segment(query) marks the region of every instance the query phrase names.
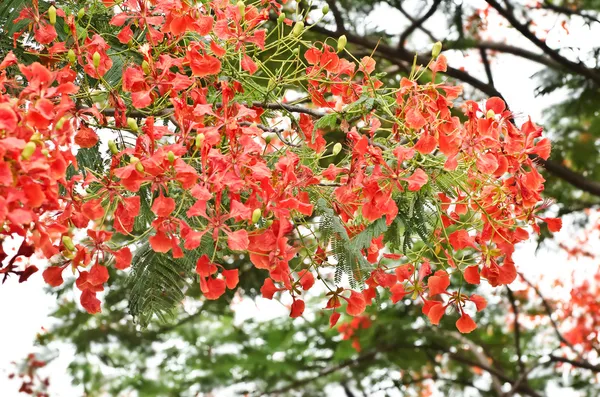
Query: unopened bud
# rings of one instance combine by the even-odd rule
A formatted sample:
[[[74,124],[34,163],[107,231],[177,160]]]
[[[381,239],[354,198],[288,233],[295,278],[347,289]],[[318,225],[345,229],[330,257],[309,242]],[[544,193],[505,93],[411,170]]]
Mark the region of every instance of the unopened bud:
[[[322,11],[323,15],[325,15],[329,13],[330,9],[329,5],[327,4],[326,4],[322,7]]]
[[[195,144],[196,148],[200,149],[202,147],[205,137],[206,136],[202,133],[201,133],[197,135],[195,139]]]
[[[241,18],[243,18],[245,14],[245,6],[244,2],[240,0],[240,1],[237,2],[237,7],[240,14]]]
[[[332,153],[334,156],[340,153],[342,149],[342,144],[338,142],[333,146]]]
[[[280,13],[277,19],[278,24],[279,24],[283,23],[286,17],[285,13],[281,12],[283,13]]]
[[[34,142],[30,141],[25,146],[22,151],[21,156],[23,160],[28,160],[34,153],[36,149],[36,145]]]
[[[262,215],[262,213],[261,209],[258,208],[254,210],[252,214],[252,223],[257,223],[260,219]]]
[[[101,56],[98,52],[94,52],[93,56],[92,57],[94,68],[98,68],[100,64]]]
[[[292,35],[295,37],[297,37],[301,35],[304,29],[304,23],[301,21],[297,21],[292,30]]]
[[[61,130],[63,128],[64,124],[67,120],[67,118],[65,117],[61,117],[57,122],[55,126],[56,131],[57,130]]]
[[[130,164],[136,164],[140,162],[140,159],[134,156],[130,156]]]
[[[273,223],[273,221],[274,220],[270,219],[266,221],[265,224],[266,227],[270,227]]]
[[[48,16],[49,22],[51,25],[55,25],[56,23],[56,15],[57,11],[55,7],[52,5],[51,5],[48,10]]]
[[[143,165],[139,160],[135,165],[136,170],[141,173],[144,172],[144,167]]]
[[[75,250],[75,246],[73,243],[72,239],[68,236],[64,235],[63,237],[62,235],[62,242],[66,249],[70,251],[74,251]]]
[[[489,118],[494,118],[495,116],[495,112],[491,109],[489,109],[486,114],[486,116],[489,120]]]
[[[135,132],[137,132],[139,129],[136,120],[132,118],[127,118],[127,124],[130,129]]]
[[[274,137],[274,135],[273,134],[269,134],[267,135],[266,135],[264,139],[265,139],[265,142],[267,145],[270,144],[270,143]]]
[[[85,14],[85,8],[81,8],[81,10],[80,8],[77,15],[78,19],[79,19],[83,18]]]
[[[119,151],[117,147],[115,142],[113,140],[109,140],[108,142],[108,146],[112,154],[114,155],[118,154]]]
[[[338,53],[343,51],[345,49],[347,42],[347,38],[345,35],[341,35],[338,39],[337,50]]]
[[[72,49],[71,48],[68,52],[68,59],[71,64],[74,64],[76,60],[76,55],[74,50]]]
[[[173,163],[175,160],[175,156],[173,152],[171,151],[170,150],[167,154],[168,161],[171,163]]]
[[[431,54],[434,59],[438,57],[441,52],[442,48],[442,43],[439,41],[433,45]]]
[[[146,75],[150,74],[151,71],[150,70],[149,64],[145,59],[142,63],[142,68],[144,72]]]

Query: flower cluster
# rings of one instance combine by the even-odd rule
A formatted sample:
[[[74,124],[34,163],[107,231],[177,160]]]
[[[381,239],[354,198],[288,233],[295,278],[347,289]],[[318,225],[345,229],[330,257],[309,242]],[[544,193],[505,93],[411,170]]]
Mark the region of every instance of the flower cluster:
[[[331,310],[331,326],[336,325],[342,306],[349,316],[361,316],[379,291],[388,290],[394,304],[407,296],[424,301],[423,312],[437,325],[449,307],[461,314],[456,324],[460,332],[470,332],[477,326],[464,307],[472,304],[478,312],[487,305],[481,296],[461,292],[462,280],[477,285],[484,279],[493,286],[511,283],[517,274],[511,257],[515,244],[528,238],[527,225],[536,230],[544,180],[536,170],[532,157],[548,158],[550,145],[532,121],[517,129],[502,100],[491,97],[482,108],[470,100],[464,103],[465,122],[450,112],[462,89],[445,83],[418,84],[428,69],[414,70],[413,79],[403,78],[398,87],[386,87],[374,74],[376,62],[368,56],[354,63],[344,48],[345,38],[339,38],[337,51],[328,44],[302,41],[303,24],[299,21],[286,36],[282,22],[278,24],[279,38],[269,43],[265,26],[271,12],[280,12],[273,1],[264,8],[226,2],[191,5],[180,2],[128,0],[120,4],[110,23],[117,29],[116,39],[133,55],[123,67],[120,82],[111,84],[107,76],[115,66],[115,52],[100,33],[80,37],[77,17],[60,12],[69,38],[61,41],[41,19],[37,4],[20,15],[32,21],[34,35],[48,62],[23,66],[11,53],[0,63],[0,204],[1,240],[15,233],[25,239],[25,245],[52,262],[42,275],[52,287],[63,284],[63,269],[72,268],[83,306],[90,313],[100,312],[101,303],[96,296],[109,279],[108,267],[129,268],[135,248],[146,241],[155,252],[180,258],[209,240],[215,254],[201,256],[195,268],[205,299],[217,299],[238,285],[238,270],[224,267],[227,257],[244,257],[266,274],[261,294],[270,299],[279,292],[292,296],[291,317],[301,316],[305,308],[304,296],[319,279],[327,288],[325,309]],[[402,249],[390,242],[392,238],[380,231],[356,250],[371,268],[353,271],[369,273],[362,291],[320,275],[332,265],[334,246],[315,226],[317,202],[325,202],[342,230],[335,232],[352,242],[378,225],[389,230],[417,210],[414,200],[407,210],[401,203],[405,197],[417,197],[435,226],[428,237],[420,231],[420,246],[406,230]],[[117,141],[108,141],[110,161],[100,171],[78,167],[74,148],[97,148],[99,128],[117,131]],[[310,106],[288,104],[280,87],[288,85],[307,94]],[[446,71],[446,59],[440,54],[428,66],[430,75]],[[277,76],[270,73],[279,56],[289,57]],[[333,129],[344,134],[343,145],[327,136]],[[151,220],[139,230],[144,205]],[[103,99],[92,99],[93,90],[104,92]],[[357,321],[356,327],[366,327],[366,320]],[[453,183],[441,189],[443,179]]]

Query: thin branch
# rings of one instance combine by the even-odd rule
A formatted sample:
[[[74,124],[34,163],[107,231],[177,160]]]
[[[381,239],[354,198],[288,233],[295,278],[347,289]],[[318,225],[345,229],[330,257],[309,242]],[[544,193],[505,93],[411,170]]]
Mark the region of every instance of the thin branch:
[[[494,82],[492,73],[491,68],[490,62],[487,55],[487,50],[483,48],[480,48],[480,53],[481,57],[489,84],[493,86],[494,86]]]
[[[403,47],[405,42],[408,38],[413,32],[424,24],[436,11],[442,0],[434,0],[432,5],[428,11],[421,17],[417,19],[413,19],[411,25],[400,35],[399,40],[399,46]]]
[[[520,340],[521,340],[520,334],[519,313],[516,300],[513,293],[511,289],[507,285],[507,292],[514,316],[514,340],[518,361],[519,370],[522,374],[526,373],[525,366],[522,360],[522,352]]]
[[[555,362],[566,363],[570,364],[575,367],[585,369],[587,369],[596,373],[600,373],[600,366],[591,364],[592,363],[577,360],[573,360],[566,358],[553,355],[549,356],[551,362]]]
[[[600,23],[600,20],[596,17],[588,14],[581,10],[573,8],[555,5],[548,2],[544,2],[538,6],[539,8],[552,11],[570,16],[578,16],[592,22]]]
[[[570,60],[561,55],[558,51],[551,48],[542,40],[537,37],[526,25],[521,23],[516,17],[510,8],[504,8],[495,0],[486,0],[488,4],[492,7],[502,16],[518,31],[526,38],[539,48],[551,58],[573,72],[579,74],[588,78],[598,85],[600,85],[600,74],[598,74],[596,70],[589,69],[582,63],[577,63]]]
[[[327,4],[328,4],[333,14],[336,25],[336,30],[339,35],[343,34],[347,31],[346,30],[344,23],[344,19],[339,8],[338,9],[337,4],[335,0],[327,0]]]
[[[394,7],[398,9],[413,25],[417,21],[411,15],[406,12],[402,6],[402,0],[395,0],[397,1],[393,1],[393,3]],[[431,31],[426,28],[421,24],[420,23],[417,27],[417,28],[427,35],[432,41],[432,42],[436,42],[438,41],[435,36],[431,33]],[[400,41],[399,46],[401,46],[404,44]]]

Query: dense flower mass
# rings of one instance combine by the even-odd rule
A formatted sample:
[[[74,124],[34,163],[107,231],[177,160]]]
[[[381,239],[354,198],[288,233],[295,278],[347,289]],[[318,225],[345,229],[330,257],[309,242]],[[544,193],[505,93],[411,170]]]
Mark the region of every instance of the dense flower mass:
[[[324,308],[330,311],[333,327],[343,312],[356,320],[340,329],[346,339],[370,322],[362,313],[385,291],[394,304],[407,298],[419,300],[432,324],[437,324],[454,308],[458,331],[469,332],[476,328],[475,313],[486,308],[485,298],[464,292],[464,284],[511,284],[517,274],[512,257],[515,244],[527,239],[544,219],[553,231],[561,228],[558,220],[539,218],[544,180],[535,168],[534,157],[549,158],[550,144],[531,120],[517,128],[502,99],[462,103],[463,117],[453,111],[453,102],[461,99],[461,89],[435,78],[447,68],[442,54],[392,87],[386,87],[375,73],[375,60],[368,56],[354,62],[340,37],[337,50],[326,43],[311,43],[302,39],[304,24],[280,18],[277,2],[264,2],[264,7],[219,1],[195,5],[167,0],[128,0],[118,5],[105,1],[115,12],[109,24],[117,28],[116,41],[92,32],[82,37],[76,16],[58,12],[67,33],[57,32],[36,6],[24,9],[19,18],[29,20],[41,61],[25,65],[11,53],[0,63],[0,242],[17,235],[24,239],[19,251],[0,272],[18,274],[22,282],[37,270],[25,260],[34,253],[50,262],[42,276],[51,287],[63,284],[67,266],[75,276],[83,307],[91,314],[102,310],[98,295],[109,279],[109,267],[127,270],[140,246],[147,243],[154,252],[181,258],[208,245],[212,251],[199,256],[195,269],[205,299],[217,299],[237,286],[242,272],[228,265],[230,258],[248,258],[255,268],[264,270],[263,297],[271,299],[278,293],[291,295],[290,317],[301,316],[305,308],[305,293],[318,283],[325,284]],[[105,145],[109,148],[94,168],[77,154]],[[331,273],[332,268],[342,269],[350,281]],[[267,41],[270,19],[277,38]],[[306,94],[301,106],[288,100]],[[124,63],[117,52],[130,52]],[[98,136],[112,133],[114,140]]]

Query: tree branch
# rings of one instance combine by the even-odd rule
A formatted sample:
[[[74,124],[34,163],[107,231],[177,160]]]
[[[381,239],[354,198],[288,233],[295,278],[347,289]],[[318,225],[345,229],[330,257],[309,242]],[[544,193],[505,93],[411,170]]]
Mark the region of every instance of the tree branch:
[[[531,42],[538,47],[551,58],[569,70],[588,78],[598,85],[600,85],[600,75],[594,70],[588,68],[582,63],[576,63],[562,56],[558,51],[551,48],[543,41],[536,36],[527,26],[521,23],[510,9],[506,9],[499,4],[496,0],[486,0],[488,4],[492,7],[502,16],[518,31]]]
[[[423,25],[436,11],[442,0],[434,0],[432,5],[430,9],[421,17],[417,19],[412,19],[411,25],[400,35],[399,42],[399,47],[403,47],[405,42],[410,35],[417,29]]]
[[[480,53],[483,65],[488,79],[488,83],[493,86],[494,86],[494,82],[490,64],[489,60],[487,56],[487,50],[483,48],[480,48]]]
[[[515,317],[514,320],[514,341],[518,359],[518,363],[519,369],[522,374],[526,373],[524,364],[522,360],[522,355],[523,357],[520,341],[520,334],[519,313],[515,297],[511,289],[507,285],[507,292],[510,303]]]

